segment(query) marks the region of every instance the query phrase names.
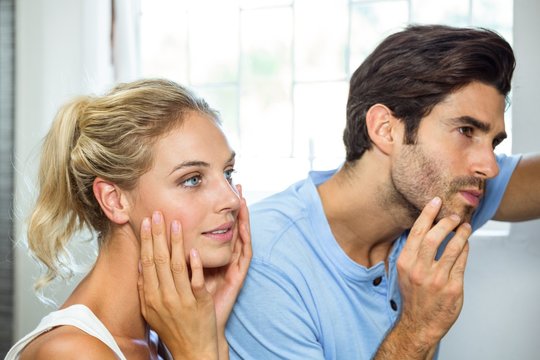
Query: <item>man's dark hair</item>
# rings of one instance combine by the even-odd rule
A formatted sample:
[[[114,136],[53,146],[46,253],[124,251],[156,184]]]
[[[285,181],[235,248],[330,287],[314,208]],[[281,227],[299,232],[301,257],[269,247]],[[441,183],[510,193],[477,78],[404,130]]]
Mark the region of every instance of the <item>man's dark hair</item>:
[[[346,148],[346,161],[352,162],[360,158],[372,145],[366,126],[366,114],[370,107],[378,103],[383,104],[389,108],[395,116],[405,123],[405,143],[412,143],[416,141],[417,130],[421,119],[429,114],[434,107],[452,93],[475,81],[495,87],[503,96],[507,96],[511,88],[511,80],[515,65],[515,59],[511,46],[499,35],[491,30],[480,28],[457,28],[439,25],[414,25],[387,37],[365,60],[351,77],[347,110],[347,122],[343,137]]]

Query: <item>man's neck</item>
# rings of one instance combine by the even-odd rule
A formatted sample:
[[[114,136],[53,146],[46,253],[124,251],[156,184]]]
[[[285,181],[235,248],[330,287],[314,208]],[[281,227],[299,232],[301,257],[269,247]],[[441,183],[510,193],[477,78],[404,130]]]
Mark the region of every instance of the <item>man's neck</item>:
[[[366,153],[363,158],[352,164],[348,164],[341,169],[327,181],[319,186],[318,190],[325,213],[333,234],[340,246],[352,260],[366,267],[370,267],[382,261],[386,261],[393,243],[402,232],[411,226],[410,219],[404,214],[403,210],[390,203],[387,196],[390,171],[384,158],[372,153]]]

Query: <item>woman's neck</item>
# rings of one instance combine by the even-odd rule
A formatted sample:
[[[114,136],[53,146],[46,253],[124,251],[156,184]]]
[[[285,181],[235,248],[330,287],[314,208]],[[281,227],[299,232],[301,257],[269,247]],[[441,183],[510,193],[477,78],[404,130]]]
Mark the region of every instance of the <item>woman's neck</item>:
[[[148,341],[148,330],[145,322],[140,312],[140,305],[137,287],[140,249],[139,242],[127,224],[125,227],[113,229],[111,236],[104,240],[93,268],[72,293],[62,307],[66,307],[75,304],[85,304],[98,317],[116,339],[129,339],[133,341]]]

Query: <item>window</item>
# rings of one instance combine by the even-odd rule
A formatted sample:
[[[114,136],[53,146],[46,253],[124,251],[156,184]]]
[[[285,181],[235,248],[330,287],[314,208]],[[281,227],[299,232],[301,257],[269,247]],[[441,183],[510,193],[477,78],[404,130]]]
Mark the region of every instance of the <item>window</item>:
[[[254,201],[265,195],[282,189],[297,180],[304,178],[310,169],[330,169],[338,166],[344,159],[344,147],[342,142],[349,77],[363,60],[384,37],[410,23],[438,23],[460,26],[483,26],[496,30],[511,42],[513,8],[511,0],[458,0],[433,2],[429,0],[261,0],[211,1],[141,0],[141,68],[144,76],[165,76],[191,87],[221,113],[226,130],[240,156],[237,179],[245,185],[248,201]],[[504,142],[498,151],[510,154],[511,138]],[[507,130],[510,134],[510,111],[507,111]]]

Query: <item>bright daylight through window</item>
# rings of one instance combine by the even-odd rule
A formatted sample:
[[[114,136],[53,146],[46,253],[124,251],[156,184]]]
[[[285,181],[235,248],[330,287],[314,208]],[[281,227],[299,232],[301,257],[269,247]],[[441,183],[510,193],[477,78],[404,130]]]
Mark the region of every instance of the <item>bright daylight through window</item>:
[[[345,123],[345,108],[350,75],[383,38],[411,23],[435,23],[459,26],[481,26],[496,30],[512,44],[513,1],[503,0],[453,0],[443,1],[421,0],[227,0],[183,0],[141,0],[140,42],[142,76],[163,76],[191,87],[221,113],[227,133],[239,155],[237,180],[245,186],[248,201],[252,202],[270,193],[281,190],[293,182],[304,178],[310,169],[331,169],[339,166],[344,157],[342,134]],[[510,154],[511,136],[496,151]],[[507,132],[511,134],[511,112],[506,112]],[[489,224],[488,229],[499,230],[499,225]]]

